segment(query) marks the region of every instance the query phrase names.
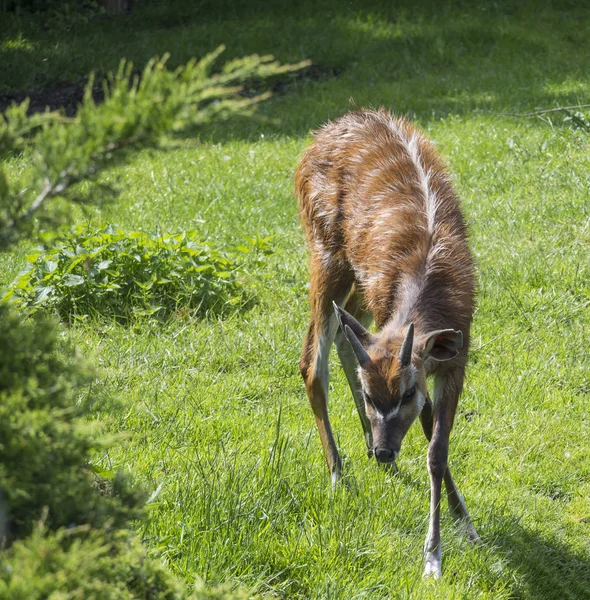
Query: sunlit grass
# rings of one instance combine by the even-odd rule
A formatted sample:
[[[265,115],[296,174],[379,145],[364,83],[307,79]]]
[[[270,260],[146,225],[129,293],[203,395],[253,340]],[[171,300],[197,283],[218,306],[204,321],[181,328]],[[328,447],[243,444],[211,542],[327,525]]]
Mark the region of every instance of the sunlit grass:
[[[343,69],[336,79],[294,82],[264,107],[264,115],[281,119],[280,125],[230,122],[170,151],[145,151],[106,178],[123,190],[116,203],[99,209],[90,220],[161,234],[193,229],[219,244],[239,243],[245,235],[273,235],[274,252],[259,268],[258,302],[248,311],[222,320],[189,320],[124,328],[100,321],[63,330],[95,362],[103,378],[99,385],[118,402],[97,408],[97,416],[129,437],[96,461],[102,466],[130,469],[149,490],[159,489],[147,523],[138,527],[152,551],[188,580],[239,581],[258,593],[285,598],[409,598],[580,599],[590,590],[590,482],[588,400],[590,389],[590,194],[589,135],[564,124],[559,114],[549,122],[503,115],[584,101],[590,54],[577,38],[588,28],[587,9],[573,5],[566,11],[462,6],[426,11],[409,7],[398,13],[387,3],[338,12],[326,4],[314,12],[293,9],[281,19],[262,11],[242,14],[239,2],[224,19],[212,12],[204,25],[195,16],[171,29],[145,27],[132,41],[96,26],[94,35],[117,41],[100,60],[134,52],[136,60],[170,48],[180,61],[224,40],[232,53],[271,52],[288,61],[310,58]],[[443,517],[443,579],[436,583],[422,580],[422,546],[427,528],[429,491],[425,441],[419,427],[413,427],[402,448],[399,477],[388,476],[366,458],[359,422],[344,377],[333,357],[330,409],[352,486],[331,493],[320,444],[296,364],[307,318],[307,258],[292,191],[292,174],[311,128],[348,110],[351,96],[360,105],[382,105],[411,114],[436,143],[448,163],[463,202],[478,267],[479,293],[470,366],[451,442],[451,465],[484,544],[474,549],[455,531],[451,518]],[[69,59],[65,68],[83,74],[97,57],[80,49],[80,66]],[[23,266],[18,254],[2,261],[4,283]]]
[[[0,45],[0,49],[10,51],[10,50],[29,51],[33,50],[33,44],[20,33],[13,37],[4,40]]]

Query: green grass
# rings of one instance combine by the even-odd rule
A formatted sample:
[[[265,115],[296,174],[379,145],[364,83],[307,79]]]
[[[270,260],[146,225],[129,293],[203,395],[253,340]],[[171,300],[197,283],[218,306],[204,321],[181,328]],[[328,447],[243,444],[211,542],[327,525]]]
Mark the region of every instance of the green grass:
[[[103,379],[99,386],[119,401],[96,412],[113,430],[127,432],[128,438],[96,461],[100,466],[126,468],[150,489],[160,488],[147,523],[138,526],[150,549],[186,579],[240,582],[257,593],[286,598],[435,598],[553,599],[590,597],[590,424],[586,413],[590,388],[590,146],[588,133],[565,126],[559,113],[549,122],[503,115],[590,101],[590,11],[582,4],[465,3],[402,5],[374,0],[362,4],[302,3],[276,11],[242,2],[167,13],[153,3],[127,16],[87,24],[67,33],[43,30],[38,20],[6,19],[0,51],[0,88],[26,88],[113,68],[123,55],[142,65],[151,55],[171,51],[174,65],[227,42],[229,55],[272,52],[284,62],[310,58],[341,75],[317,81],[295,81],[263,107],[263,115],[281,120],[276,125],[234,121],[202,134],[200,139],[167,151],[145,151],[105,177],[123,190],[117,202],[96,211],[89,220],[162,234],[192,229],[219,244],[239,243],[244,235],[274,235],[275,252],[259,269],[258,304],[223,320],[198,320],[122,327],[107,323],[87,323],[63,331],[98,365]],[[443,517],[443,580],[422,581],[422,546],[428,523],[429,488],[425,441],[418,425],[412,428],[402,448],[399,477],[390,477],[366,459],[358,417],[336,358],[332,359],[331,416],[353,485],[332,494],[317,434],[296,364],[308,314],[306,253],[292,190],[292,174],[311,128],[348,110],[350,97],[359,105],[382,105],[413,117],[436,142],[452,171],[465,209],[478,266],[479,294],[470,367],[451,442],[450,464],[484,543],[474,549],[456,533],[450,517]],[[0,258],[2,284],[8,283],[23,266],[22,251]]]

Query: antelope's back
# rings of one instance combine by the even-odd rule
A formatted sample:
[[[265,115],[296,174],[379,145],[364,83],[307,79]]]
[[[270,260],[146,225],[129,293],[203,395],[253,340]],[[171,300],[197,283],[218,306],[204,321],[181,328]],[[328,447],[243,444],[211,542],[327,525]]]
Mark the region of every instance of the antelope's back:
[[[421,297],[425,303],[433,295],[440,297],[439,318],[433,314],[433,324],[448,311],[460,309],[472,316],[474,291],[474,268],[467,242],[466,228],[457,198],[445,168],[432,144],[412,124],[385,111],[360,111],[346,115],[316,132],[314,141],[304,155],[296,174],[296,188],[301,218],[313,256],[329,269],[348,262],[365,293],[366,302],[379,323],[379,315],[390,313],[395,307],[396,291],[409,277],[420,275],[423,286]],[[444,326],[450,326],[447,318]]]

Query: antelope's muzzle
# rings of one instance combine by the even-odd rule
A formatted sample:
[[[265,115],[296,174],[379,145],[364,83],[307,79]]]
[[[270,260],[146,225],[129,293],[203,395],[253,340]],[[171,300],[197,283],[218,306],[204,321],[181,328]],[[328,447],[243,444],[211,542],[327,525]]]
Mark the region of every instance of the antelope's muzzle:
[[[393,463],[396,459],[399,454],[399,451],[396,451],[390,448],[379,447],[375,447],[373,453],[377,461],[381,463]]]

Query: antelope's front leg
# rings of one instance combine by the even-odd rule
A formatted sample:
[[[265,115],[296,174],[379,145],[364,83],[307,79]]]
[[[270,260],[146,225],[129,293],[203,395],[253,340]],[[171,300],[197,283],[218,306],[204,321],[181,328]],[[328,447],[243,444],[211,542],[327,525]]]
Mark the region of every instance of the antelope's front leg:
[[[300,363],[300,371],[305,383],[307,393],[314,415],[327,464],[334,486],[341,476],[342,463],[335,441],[328,413],[329,368],[328,364],[329,354],[338,326],[338,321],[334,313],[333,302],[343,303],[349,293],[352,283],[349,275],[340,273],[335,269],[330,270],[318,260],[311,258],[310,301],[311,315],[307,333],[304,341]]]
[[[333,486],[341,477],[342,464],[332,430],[328,413],[328,384],[329,380],[328,365],[328,357],[337,324],[335,317],[329,315],[334,322],[324,319],[318,325],[312,321],[309,328],[304,344],[300,366],[301,373],[305,382],[306,389],[316,422],[328,468],[331,474]]]
[[[448,379],[436,382],[435,390],[441,392],[435,400],[433,415],[433,429],[428,451],[428,468],[431,484],[430,519],[428,532],[424,548],[425,567],[424,576],[438,578],[442,575],[442,558],[440,534],[440,510],[442,483],[447,469],[449,438],[453,423],[458,397],[458,393],[453,393],[457,387]]]
[[[451,514],[456,522],[459,523],[471,541],[475,543],[481,541],[473,525],[468,511],[464,501],[454,482],[450,468],[447,464],[447,468],[444,475],[444,481],[447,493],[449,507]],[[426,436],[429,442],[432,437],[433,426],[432,405],[430,399],[427,398],[420,417],[421,423]]]
[[[442,575],[441,562],[440,519],[440,506],[442,482],[444,474],[443,467],[446,466],[446,455],[443,460],[443,444],[439,443],[433,438],[428,450],[428,468],[430,476],[431,486],[430,517],[429,528],[424,548],[424,557],[425,563],[424,576],[438,578]]]

